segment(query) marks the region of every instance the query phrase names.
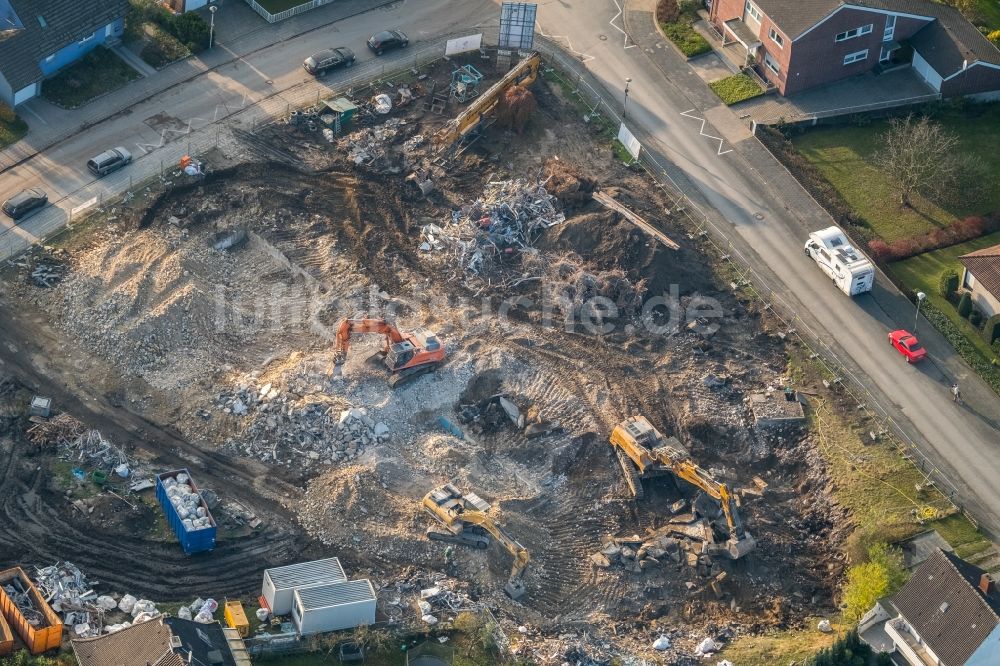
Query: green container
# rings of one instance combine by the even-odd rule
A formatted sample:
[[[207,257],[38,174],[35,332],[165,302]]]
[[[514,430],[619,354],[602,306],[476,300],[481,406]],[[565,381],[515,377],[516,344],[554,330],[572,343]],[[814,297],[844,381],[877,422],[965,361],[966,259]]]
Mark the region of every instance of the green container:
[[[102,487],[106,484],[107,480],[107,473],[99,470],[92,473],[92,477],[95,484]]]

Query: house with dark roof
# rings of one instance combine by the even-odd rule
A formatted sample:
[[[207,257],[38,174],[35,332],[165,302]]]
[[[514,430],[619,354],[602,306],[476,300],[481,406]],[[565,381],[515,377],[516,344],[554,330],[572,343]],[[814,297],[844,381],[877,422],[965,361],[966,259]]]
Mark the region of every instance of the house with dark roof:
[[[915,570],[911,579],[892,597],[880,600],[861,620],[858,628],[861,638],[880,651],[892,653],[895,662],[918,666],[991,666],[1000,662],[1000,598],[994,582],[985,571],[941,549],[937,549]]]
[[[74,654],[79,666],[251,666],[251,662],[243,642],[236,630],[224,628],[217,622],[205,624],[173,617],[161,617],[131,626],[111,634],[71,641]]]
[[[1000,244],[959,256],[958,260],[964,266],[961,281],[962,288],[969,291],[974,305],[985,317],[1000,314]]]
[[[124,20],[128,7],[128,0],[0,0],[0,101],[13,107],[40,94],[42,80],[81,58],[98,45],[119,40],[124,30]]]
[[[727,44],[740,43],[746,50],[749,63],[782,94],[787,95],[873,70],[877,72],[897,66],[911,66],[930,87],[944,97],[974,95],[985,98],[1000,97],[1000,51],[953,7],[930,0],[712,0],[709,18]]]

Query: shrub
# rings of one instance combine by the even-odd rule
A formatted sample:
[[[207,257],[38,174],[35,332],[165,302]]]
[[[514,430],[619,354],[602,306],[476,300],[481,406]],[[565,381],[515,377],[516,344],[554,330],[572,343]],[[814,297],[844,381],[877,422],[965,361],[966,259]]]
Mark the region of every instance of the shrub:
[[[951,269],[947,269],[940,275],[939,288],[940,294],[947,299],[950,298],[953,293],[957,291],[959,284],[959,276],[956,270]]]
[[[869,247],[877,259],[887,262],[897,261],[930,251],[957,244],[1000,230],[1000,215],[994,214],[987,217],[971,216],[960,220],[956,220],[946,227],[938,228],[925,233],[899,239],[889,244],[877,239],[869,241]]]
[[[730,105],[761,95],[763,91],[757,82],[746,74],[738,74],[708,84],[725,104]]]
[[[1000,30],[995,30],[990,32],[987,36],[988,40],[994,44],[1000,47]]]
[[[871,609],[879,598],[894,593],[906,582],[907,573],[903,565],[902,551],[883,542],[877,542],[868,548],[868,561],[849,568],[844,589],[845,618],[854,623]]]
[[[972,311],[972,306],[971,295],[967,292],[963,292],[960,298],[957,308],[959,315],[964,318],[968,318]]]
[[[210,26],[199,14],[188,12],[172,18],[170,30],[178,40],[195,53],[208,47],[210,32]]]
[[[921,312],[941,334],[945,336],[949,342],[958,352],[963,359],[988,383],[995,392],[1000,393],[1000,371],[992,364],[991,359],[985,358],[958,326],[942,312],[936,308],[930,300],[924,302]],[[994,348],[1000,354],[1000,342],[994,344]]]
[[[672,23],[677,21],[680,16],[680,9],[677,0],[659,0],[656,10],[656,18],[659,23]]]
[[[712,51],[710,44],[694,29],[690,23],[683,20],[676,22],[663,22],[661,27],[666,35],[678,48],[688,58]]]
[[[977,309],[973,308],[972,312],[970,313],[969,320],[974,327],[979,328],[982,322],[982,313]]]
[[[991,316],[987,319],[982,332],[984,338],[987,343],[993,345],[1000,337],[1000,314]]]

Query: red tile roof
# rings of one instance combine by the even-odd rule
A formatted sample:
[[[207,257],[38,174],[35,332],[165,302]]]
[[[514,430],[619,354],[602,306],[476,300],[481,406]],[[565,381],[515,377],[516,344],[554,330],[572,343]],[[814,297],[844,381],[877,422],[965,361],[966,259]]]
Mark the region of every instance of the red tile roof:
[[[960,256],[958,259],[983,287],[996,298],[1000,300],[1000,245],[996,245]]]

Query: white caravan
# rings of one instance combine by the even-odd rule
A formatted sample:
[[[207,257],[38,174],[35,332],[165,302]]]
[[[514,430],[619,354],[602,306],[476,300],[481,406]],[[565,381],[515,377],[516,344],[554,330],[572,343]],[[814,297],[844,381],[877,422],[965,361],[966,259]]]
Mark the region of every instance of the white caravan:
[[[871,261],[851,245],[842,231],[836,226],[811,233],[804,247],[806,255],[812,258],[843,292],[852,296],[870,291],[873,285],[875,272]]]

